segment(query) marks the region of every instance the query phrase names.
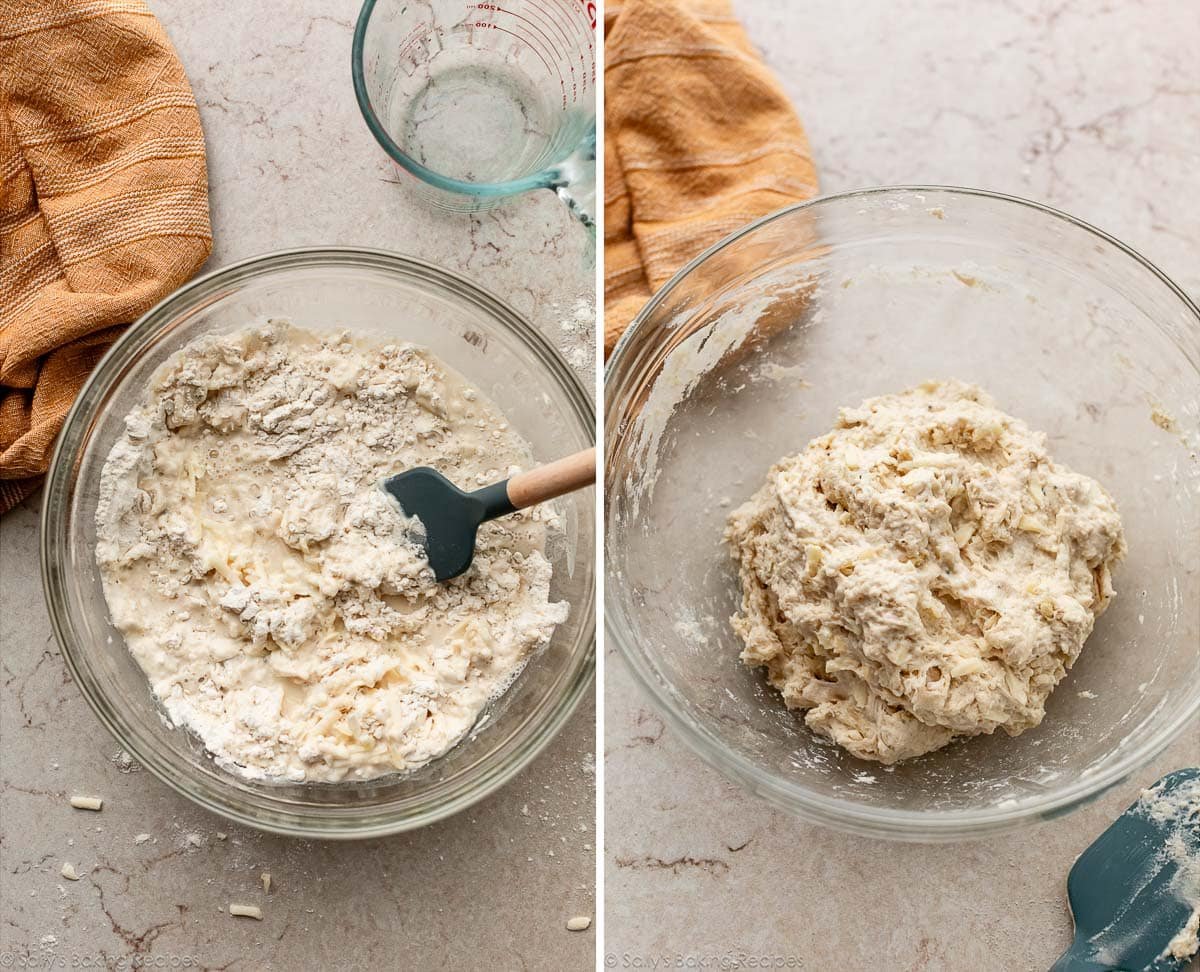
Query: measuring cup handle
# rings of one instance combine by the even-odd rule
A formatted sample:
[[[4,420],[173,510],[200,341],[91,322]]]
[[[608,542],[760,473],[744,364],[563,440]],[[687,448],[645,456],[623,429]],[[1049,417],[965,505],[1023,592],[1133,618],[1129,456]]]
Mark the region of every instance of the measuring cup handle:
[[[596,229],[596,135],[594,129],[589,136],[572,155],[565,159],[557,168],[551,187],[567,206],[570,212],[588,228],[594,240]]]

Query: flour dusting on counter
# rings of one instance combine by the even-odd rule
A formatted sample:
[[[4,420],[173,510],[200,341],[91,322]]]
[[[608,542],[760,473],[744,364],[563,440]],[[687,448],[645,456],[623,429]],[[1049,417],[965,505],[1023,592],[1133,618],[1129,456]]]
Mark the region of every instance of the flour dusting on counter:
[[[554,513],[539,507],[483,525],[470,571],[447,584],[436,583],[406,519],[377,486],[381,478],[416,466],[431,465],[468,490],[503,478],[531,464],[529,448],[493,406],[425,351],[406,344],[372,345],[343,332],[318,335],[272,321],[230,335],[201,337],[174,355],[156,372],[143,402],[131,412],[101,474],[96,554],[112,619],[172,720],[196,733],[222,764],[249,777],[312,781],[366,779],[417,767],[444,753],[469,731],[487,702],[505,689],[529,655],[548,643],[568,605],[549,601],[551,566],[543,551]]]

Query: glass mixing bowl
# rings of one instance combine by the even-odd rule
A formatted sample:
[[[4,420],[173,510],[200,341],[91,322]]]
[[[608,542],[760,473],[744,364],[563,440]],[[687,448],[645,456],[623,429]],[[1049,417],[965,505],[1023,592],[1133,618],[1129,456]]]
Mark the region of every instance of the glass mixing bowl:
[[[914,840],[945,840],[973,836],[1066,812],[1126,777],[1186,728],[1200,704],[1200,311],[1150,263],[1109,236],[1047,207],[979,191],[939,188],[885,188],[827,197],[765,217],[716,245],[679,272],[643,310],[615,350],[606,380],[606,631],[671,723],[707,761],[757,794],[804,818],[865,835]],[[810,733],[757,672],[739,662],[740,642],[728,624],[740,598],[736,575],[721,536],[728,513],[758,489],[772,463],[832,427],[839,407],[938,377],[978,382],[1007,410],[1048,434],[1055,459],[1104,483],[1120,505],[1130,552],[1115,576],[1117,595],[1071,672],[1050,699],[1043,725],[1013,739],[1002,733],[966,740],[891,769],[860,761]]]
[[[485,711],[473,732],[448,754],[416,771],[367,782],[304,785],[249,781],[218,766],[195,735],[169,725],[141,670],[110,623],[94,557],[96,503],[100,470],[129,410],[163,359],[200,334],[229,332],[266,317],[283,317],[302,327],[324,330],[345,326],[360,334],[421,344],[457,371],[494,402],[544,461],[585,448],[594,442],[594,408],[582,384],[547,340],[505,304],[461,278],[419,261],[380,251],[330,248],[288,251],[250,259],[194,280],[151,310],[125,332],[92,374],[66,420],[47,480],[40,533],[43,583],[52,624],[66,662],[89,704],[120,744],[150,771],[190,799],[232,820],[278,833],[327,838],[377,836],[421,826],[463,809],[501,786],[528,763],[559,730],[592,680],[594,665],[594,490],[586,490],[558,500],[564,529],[547,550],[554,567],[551,597],[571,604],[570,615],[544,650],[530,660],[512,687]]]

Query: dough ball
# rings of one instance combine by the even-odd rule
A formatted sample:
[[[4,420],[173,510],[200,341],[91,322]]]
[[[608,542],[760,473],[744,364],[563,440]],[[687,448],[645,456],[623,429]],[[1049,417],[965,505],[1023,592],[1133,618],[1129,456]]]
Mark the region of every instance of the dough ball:
[[[1110,573],[1126,552],[1122,526],[1113,500],[1097,482],[1055,463],[1046,451],[1046,436],[998,409],[982,389],[957,381],[931,382],[841,411],[835,428],[773,467],[758,492],[730,516],[726,536],[739,570],[743,604],[731,623],[744,643],[743,662],[762,667],[788,707],[803,711],[806,724],[858,757],[888,764],[936,750],[956,738],[1003,730],[1013,736],[1041,723],[1047,697],[1076,660],[1097,619],[1114,595]]]

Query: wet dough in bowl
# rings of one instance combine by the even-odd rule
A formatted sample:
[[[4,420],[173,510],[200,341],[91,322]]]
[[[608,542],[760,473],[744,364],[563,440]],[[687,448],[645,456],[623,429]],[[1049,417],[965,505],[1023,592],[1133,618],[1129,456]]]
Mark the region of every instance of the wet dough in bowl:
[[[739,568],[743,604],[731,623],[744,642],[745,664],[765,667],[770,682],[811,727],[858,757],[888,764],[935,750],[960,737],[1004,730],[1013,736],[1041,723],[1047,697],[1075,661],[1097,618],[1114,595],[1110,573],[1126,552],[1122,525],[1113,500],[1097,482],[1055,463],[1047,453],[1046,436],[1000,410],[983,390],[958,381],[933,382],[841,411],[835,429],[773,466],[760,490],[730,517],[726,537]]]
[[[103,466],[97,510],[97,558],[111,617],[172,721],[193,731],[222,765],[248,778],[316,782],[369,779],[421,766],[453,747],[567,616],[567,604],[550,601],[551,564],[543,552],[556,514],[539,506],[483,525],[471,569],[448,583],[437,584],[403,514],[378,487],[380,478],[411,467],[433,465],[466,489],[482,486],[531,465],[530,448],[495,407],[427,351],[405,343],[376,344],[345,331],[317,334],[272,321],[227,335],[200,337],[169,358],[155,375]]]

